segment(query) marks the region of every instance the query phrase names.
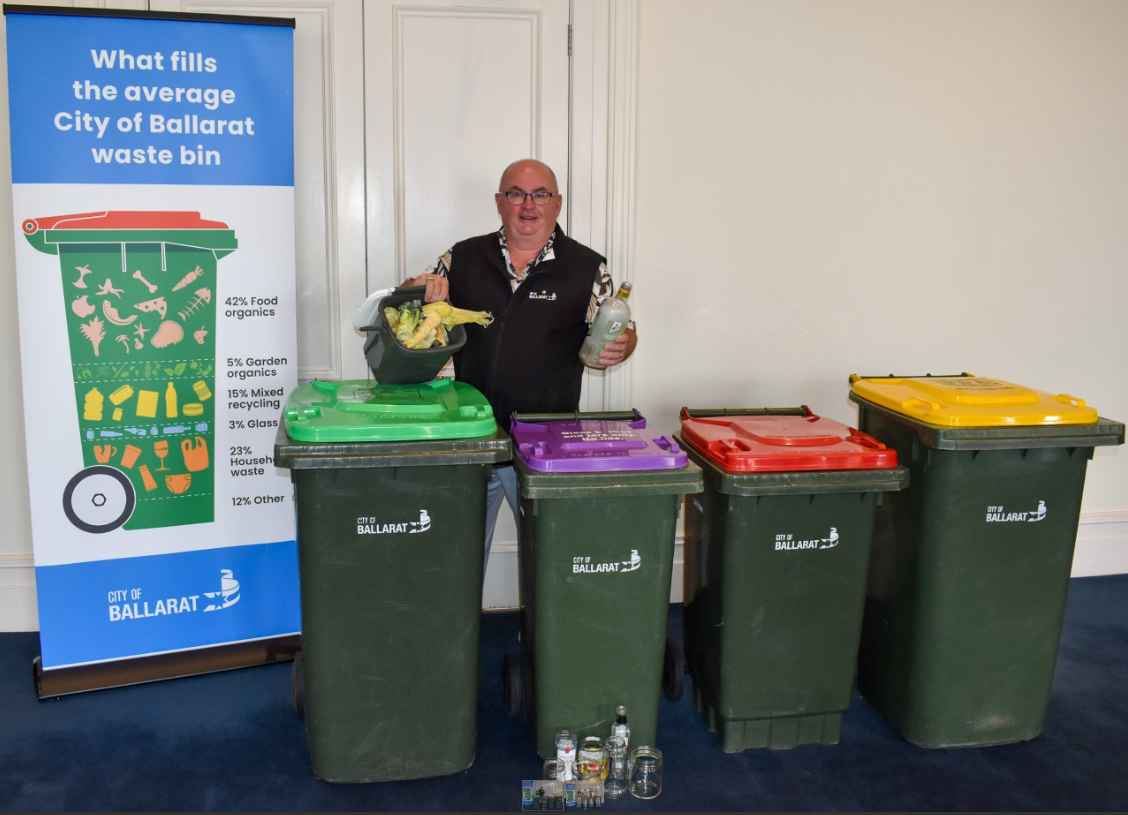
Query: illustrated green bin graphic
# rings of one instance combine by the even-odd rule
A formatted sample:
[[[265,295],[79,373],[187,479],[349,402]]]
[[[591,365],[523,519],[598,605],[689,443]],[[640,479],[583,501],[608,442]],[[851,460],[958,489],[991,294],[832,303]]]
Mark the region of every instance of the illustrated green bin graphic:
[[[852,377],[851,400],[858,405],[859,427],[898,451],[899,460],[910,468],[910,487],[889,497],[879,513],[870,568],[858,670],[858,690],[910,742],[925,748],[978,747],[1031,740],[1041,733],[1048,706],[1064,617],[1086,469],[1095,447],[1124,444],[1125,425],[1102,418],[1081,399],[1048,393],[996,379],[961,374],[953,376],[895,377]]]
[[[676,524],[682,495],[702,490],[702,473],[668,437],[645,433],[645,420],[636,412],[515,415],[511,428],[520,494],[519,583],[522,612],[521,654],[508,654],[502,667],[505,702],[510,715],[523,714],[541,758],[556,757],[555,735],[558,730],[573,730],[579,739],[593,735],[607,737],[618,705],[627,706],[632,745],[656,744],[663,676]]]
[[[295,488],[302,612],[302,649],[294,663],[294,700],[304,719],[314,776],[335,783],[381,782],[451,775],[471,767],[476,751],[486,492],[492,464],[510,459],[510,442],[494,420],[491,406],[478,391],[465,383],[442,379],[427,383],[384,386],[370,380],[316,381],[300,386],[290,395],[275,445],[276,465],[290,469]]]
[[[851,705],[876,507],[908,482],[907,468],[898,465],[896,453],[873,438],[803,407],[776,409],[682,409],[680,434],[674,435],[705,473],[705,491],[685,501],[684,640],[695,705],[727,753],[756,748],[789,749],[802,744],[838,744],[844,713]]]
[[[150,211],[110,211],[26,219],[21,226],[27,240],[39,252],[59,255],[63,296],[84,467],[70,479],[63,496],[64,513],[77,528],[94,533],[206,523],[214,520],[215,347],[218,261],[238,248],[233,231],[221,222],[203,220],[197,212]]]

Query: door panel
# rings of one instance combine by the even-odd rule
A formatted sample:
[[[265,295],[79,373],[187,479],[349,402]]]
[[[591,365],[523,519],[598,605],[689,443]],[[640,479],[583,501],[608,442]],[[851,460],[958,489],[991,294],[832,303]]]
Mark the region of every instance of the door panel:
[[[498,228],[499,222],[492,198],[505,165],[519,158],[532,157],[547,161],[556,171],[562,189],[566,189],[568,156],[568,3],[557,0],[466,0],[455,5],[437,0],[372,0],[365,5],[365,76],[368,220],[368,281],[370,289],[384,288],[419,273],[457,240]]]

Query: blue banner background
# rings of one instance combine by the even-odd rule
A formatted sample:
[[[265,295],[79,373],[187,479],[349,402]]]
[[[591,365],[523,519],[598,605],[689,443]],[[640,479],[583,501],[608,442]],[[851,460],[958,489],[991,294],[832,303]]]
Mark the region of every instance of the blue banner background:
[[[293,186],[293,30],[290,26],[18,13],[6,15],[13,183],[181,184],[273,186]],[[215,89],[232,89],[235,102],[210,110],[202,103],[125,100],[126,86]],[[193,115],[203,118],[253,122],[254,135],[156,134],[150,127],[153,114],[170,119]],[[149,149],[170,151],[171,164],[96,163],[91,149]],[[137,56],[161,54],[163,70],[97,68],[91,51]],[[172,53],[181,52],[215,60],[216,72],[172,70]],[[86,84],[116,87],[116,100],[77,99],[73,83],[79,81],[86,97]],[[201,150],[218,152],[220,164],[183,163],[184,152],[198,159]],[[86,116],[108,119],[103,136],[85,129]],[[118,122],[132,122],[139,111],[142,115],[142,132],[122,132]]]
[[[301,630],[296,541],[282,542],[36,568],[43,666],[57,667],[291,634]],[[204,594],[221,592],[224,569],[238,582],[238,602],[212,611],[203,611],[210,604],[221,604],[233,595],[208,598]],[[167,614],[170,599],[176,601],[177,612]]]

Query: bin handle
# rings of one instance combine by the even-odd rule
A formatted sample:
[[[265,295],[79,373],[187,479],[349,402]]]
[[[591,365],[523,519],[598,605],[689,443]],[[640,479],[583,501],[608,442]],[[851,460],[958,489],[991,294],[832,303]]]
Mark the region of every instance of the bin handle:
[[[1087,407],[1087,403],[1083,399],[1066,394],[1059,394],[1054,398],[1064,403],[1072,405],[1079,408],[1083,408]]]
[[[853,384],[860,380],[891,380],[914,379],[941,378],[949,379],[966,377],[973,378],[977,375],[965,372],[959,374],[941,375],[935,375],[928,373],[921,375],[910,376],[889,374],[890,375],[875,375],[877,376],[850,374],[848,383]]]
[[[846,439],[846,441],[855,443],[876,450],[883,450],[888,449],[886,445],[867,433],[862,432],[855,428],[849,428],[849,434]]]
[[[701,419],[723,417],[760,416],[799,416],[817,420],[819,417],[811,412],[808,406],[804,405],[798,407],[776,408],[694,408],[682,406],[679,417],[683,421],[694,419]]]
[[[532,424],[541,424],[549,422],[586,420],[605,421],[624,421],[631,422],[636,429],[645,427],[645,419],[635,407],[627,411],[601,411],[579,412],[541,413],[519,413],[515,411],[511,415],[511,423]]]

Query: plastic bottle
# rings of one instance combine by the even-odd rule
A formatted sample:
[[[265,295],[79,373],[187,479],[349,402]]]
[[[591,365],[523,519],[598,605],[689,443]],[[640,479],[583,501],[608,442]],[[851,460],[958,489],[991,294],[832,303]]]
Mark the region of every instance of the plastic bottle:
[[[580,350],[579,357],[586,367],[602,370],[607,367],[599,362],[599,355],[605,344],[612,341],[624,332],[630,319],[630,308],[627,302],[632,289],[631,283],[623,282],[619,287],[615,296],[609,297],[602,302],[591,322],[588,333]]]
[[[177,394],[173,382],[170,381],[167,386],[165,399],[166,405],[166,418],[176,418],[178,414]]]
[[[627,711],[625,706],[619,705],[616,710],[616,718],[611,727],[611,737],[620,737],[625,741],[628,754],[629,756],[630,742],[630,732],[627,720]]]

